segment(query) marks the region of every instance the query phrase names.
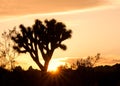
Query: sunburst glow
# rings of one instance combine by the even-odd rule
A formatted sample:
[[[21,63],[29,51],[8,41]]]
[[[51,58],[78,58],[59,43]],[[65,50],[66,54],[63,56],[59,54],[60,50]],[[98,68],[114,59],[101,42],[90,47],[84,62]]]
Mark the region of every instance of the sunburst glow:
[[[49,64],[48,71],[52,71],[56,72],[59,66],[64,65],[64,62],[60,62],[60,60],[56,59],[55,60],[51,60]]]

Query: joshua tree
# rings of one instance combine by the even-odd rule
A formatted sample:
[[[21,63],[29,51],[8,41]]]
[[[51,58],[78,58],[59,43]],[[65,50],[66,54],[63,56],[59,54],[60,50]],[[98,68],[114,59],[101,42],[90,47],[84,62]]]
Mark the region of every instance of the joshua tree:
[[[70,30],[66,30],[66,26],[62,22],[58,22],[54,19],[50,19],[52,20],[46,20],[45,19],[44,24],[39,20],[36,20],[34,25],[31,27],[25,27],[24,25],[20,25],[20,32],[15,35],[17,36],[13,36],[12,39],[16,44],[16,46],[12,47],[20,53],[24,53],[28,52],[32,58],[39,67],[41,70],[42,71],[47,71],[49,63],[50,59],[51,60],[54,50],[59,47],[64,50],[66,50],[66,45],[62,44],[63,41],[69,38],[71,38],[71,35],[72,31]],[[44,64],[42,65],[39,59],[39,51],[40,51],[44,61]]]

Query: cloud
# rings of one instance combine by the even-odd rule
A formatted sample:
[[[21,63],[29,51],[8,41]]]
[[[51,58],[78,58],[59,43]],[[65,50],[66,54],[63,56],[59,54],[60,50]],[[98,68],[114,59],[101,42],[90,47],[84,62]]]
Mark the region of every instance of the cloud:
[[[69,10],[82,9],[94,7],[103,5],[107,3],[107,0],[51,0],[53,1],[47,0],[0,0],[0,15],[7,16],[14,15],[12,16],[17,15],[33,14],[38,13],[47,13],[52,12],[65,11]]]

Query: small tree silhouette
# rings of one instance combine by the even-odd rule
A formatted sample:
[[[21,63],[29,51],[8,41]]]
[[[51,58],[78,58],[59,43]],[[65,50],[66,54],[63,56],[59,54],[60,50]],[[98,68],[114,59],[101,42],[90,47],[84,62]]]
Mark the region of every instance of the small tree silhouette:
[[[14,36],[13,35],[12,40],[18,45],[14,46],[14,49],[18,51],[20,53],[24,53],[28,52],[32,58],[34,60],[41,70],[42,71],[47,71],[49,63],[50,59],[51,60],[54,50],[59,47],[64,50],[66,50],[66,45],[62,44],[63,41],[69,38],[71,38],[71,35],[72,31],[70,30],[66,30],[66,26],[62,22],[58,22],[54,19],[50,19],[52,20],[46,20],[45,19],[44,24],[39,20],[36,20],[34,25],[31,27],[27,27],[27,29],[24,25],[20,25],[21,32],[16,34],[16,36]],[[39,60],[39,51],[40,51],[44,61],[44,65],[43,66]]]
[[[95,67],[97,62],[98,62],[100,58],[101,58],[100,53],[96,53],[98,54],[94,56],[89,56],[85,59],[82,58],[76,61],[76,63],[73,63],[71,66],[72,69],[78,69],[82,67]]]
[[[16,54],[15,50],[11,47],[14,46],[13,40],[12,42],[11,39],[12,35],[16,33],[16,29],[15,28],[12,30],[4,31],[2,34],[0,42],[0,64],[2,67],[6,67],[7,64],[7,67],[11,67],[9,69],[13,70],[15,66],[15,57],[17,57],[17,52]]]

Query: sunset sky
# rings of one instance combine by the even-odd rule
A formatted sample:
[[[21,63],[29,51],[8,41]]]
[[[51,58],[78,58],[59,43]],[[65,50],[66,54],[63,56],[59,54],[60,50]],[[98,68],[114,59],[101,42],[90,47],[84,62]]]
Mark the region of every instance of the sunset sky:
[[[8,29],[12,29],[15,25],[18,29],[19,24],[23,24],[26,26],[31,26],[34,24],[34,20],[37,19],[43,20],[46,19],[50,19],[54,18],[58,21],[60,21],[66,24],[67,28],[72,30],[73,31],[72,38],[67,40],[64,42],[67,46],[68,47],[66,51],[61,51],[63,50],[58,49],[54,52],[53,59],[57,59],[61,60],[61,64],[66,61],[71,62],[72,59],[77,59],[82,57],[93,56],[97,54],[97,53],[101,53],[101,55],[102,59],[100,63],[103,64],[109,64],[113,63],[120,62],[120,11],[120,0],[51,0],[53,1],[47,0],[0,0],[0,26],[1,30],[0,33]],[[19,58],[19,62],[26,64],[25,62],[26,62],[30,63],[31,61],[29,57],[27,59]],[[29,62],[27,61],[30,60]]]

